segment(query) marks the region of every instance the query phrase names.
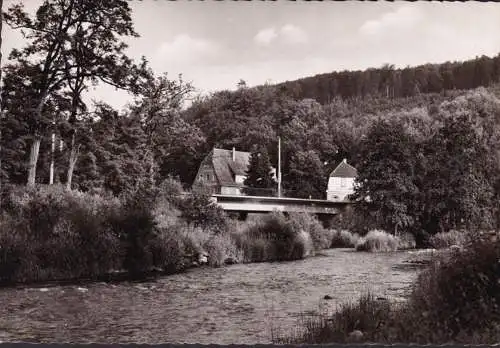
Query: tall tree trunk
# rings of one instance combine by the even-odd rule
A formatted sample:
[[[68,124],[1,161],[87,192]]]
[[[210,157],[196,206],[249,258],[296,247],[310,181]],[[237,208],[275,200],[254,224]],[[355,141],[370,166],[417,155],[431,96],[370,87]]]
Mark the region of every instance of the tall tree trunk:
[[[155,162],[154,155],[153,151],[151,151],[150,156],[150,166],[149,170],[150,182],[151,186],[154,186],[155,182],[155,167],[156,163]]]
[[[39,103],[35,111],[35,130],[34,139],[30,151],[30,156],[28,166],[28,177],[27,186],[31,187],[35,186],[36,180],[36,168],[39,155],[39,151],[41,142],[41,137],[38,133],[38,123],[42,117],[42,112],[43,106],[48,95],[48,91],[44,91],[42,95]]]
[[[35,135],[33,142],[31,146],[30,155],[28,166],[29,171],[28,174],[28,179],[27,186],[33,187],[35,185],[36,179],[36,167],[38,159],[40,145],[41,143],[41,138],[39,135]]]
[[[51,161],[50,166],[49,181],[49,185],[52,185],[54,180],[54,163],[55,145],[55,134],[56,133],[52,132],[51,147]]]
[[[79,145],[75,147],[75,132],[72,136],[71,148],[69,162],[67,174],[67,178],[66,187],[67,190],[71,190],[73,172],[78,158],[79,152]]]

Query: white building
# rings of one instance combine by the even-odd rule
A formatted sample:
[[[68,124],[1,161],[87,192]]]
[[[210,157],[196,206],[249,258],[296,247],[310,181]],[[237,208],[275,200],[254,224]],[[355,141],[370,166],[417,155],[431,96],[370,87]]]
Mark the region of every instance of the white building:
[[[348,196],[354,193],[354,182],[357,175],[357,170],[352,166],[347,163],[345,158],[332,172],[329,177],[327,193],[327,200],[334,201],[341,201],[348,200]]]

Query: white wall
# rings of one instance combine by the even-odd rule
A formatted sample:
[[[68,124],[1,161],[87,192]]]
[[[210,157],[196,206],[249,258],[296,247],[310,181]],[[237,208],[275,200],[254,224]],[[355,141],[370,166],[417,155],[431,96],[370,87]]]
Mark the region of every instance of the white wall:
[[[226,186],[221,186],[221,194],[224,195],[240,195],[242,194],[240,188],[236,187]]]
[[[235,178],[235,182],[238,183],[243,184],[243,183],[246,178],[246,176],[242,175],[236,175]]]
[[[347,196],[354,193],[354,182],[355,178],[348,178],[330,177],[329,179],[327,193],[327,200],[333,200],[331,201],[342,200],[346,200]]]

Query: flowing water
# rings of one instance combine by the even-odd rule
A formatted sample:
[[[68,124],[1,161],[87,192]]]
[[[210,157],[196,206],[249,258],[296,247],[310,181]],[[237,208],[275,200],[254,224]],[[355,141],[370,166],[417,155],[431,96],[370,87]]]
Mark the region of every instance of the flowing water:
[[[325,250],[322,255],[291,262],[242,264],[218,268],[196,268],[185,273],[160,278],[152,282],[111,284],[97,283],[84,286],[69,285],[40,288],[12,288],[0,289],[0,341],[104,343],[162,343],[171,342],[232,344],[271,343],[271,328],[287,331],[296,327],[300,314],[334,310],[339,304],[357,299],[360,295],[369,291],[376,295],[395,300],[403,300],[418,273],[417,269],[403,267],[412,254],[408,252],[380,253],[361,253],[345,249]],[[324,295],[330,295],[332,299],[324,300]]]

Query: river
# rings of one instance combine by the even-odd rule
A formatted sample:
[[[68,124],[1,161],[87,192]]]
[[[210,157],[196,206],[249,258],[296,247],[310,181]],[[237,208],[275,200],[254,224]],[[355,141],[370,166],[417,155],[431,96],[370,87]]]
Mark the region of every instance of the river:
[[[417,269],[402,267],[412,254],[408,252],[380,253],[361,253],[346,249],[325,250],[321,255],[298,261],[274,263],[261,263],[234,265],[220,268],[196,268],[182,274],[164,277],[146,283],[122,283],[116,284],[96,283],[83,286],[69,285],[40,288],[0,288],[0,340],[8,342],[21,341],[29,342],[116,343],[189,343],[246,344],[271,342],[271,328],[287,331],[296,327],[299,314],[333,310],[342,303],[354,300],[367,291],[394,300],[402,300],[418,273]],[[332,300],[324,300],[324,295],[330,295]]]

